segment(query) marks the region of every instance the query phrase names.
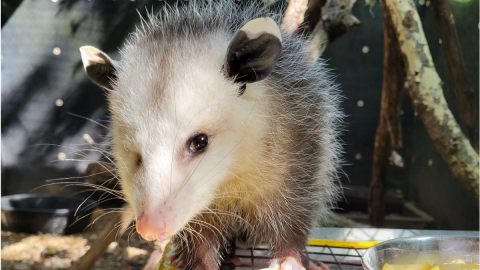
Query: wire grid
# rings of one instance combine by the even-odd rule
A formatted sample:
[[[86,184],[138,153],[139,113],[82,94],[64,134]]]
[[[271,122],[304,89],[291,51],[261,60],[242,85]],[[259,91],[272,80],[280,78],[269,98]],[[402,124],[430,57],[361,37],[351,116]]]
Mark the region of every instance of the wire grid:
[[[318,265],[320,262],[328,266],[332,270],[362,270],[361,258],[366,249],[358,249],[351,247],[351,248],[314,245],[309,245],[304,252],[304,255],[310,259],[314,263]],[[269,251],[268,246],[257,246],[253,248],[243,247],[237,244],[233,249],[234,253],[233,256],[241,260],[241,265],[231,269],[240,270],[255,270],[268,267],[269,263],[272,258]]]

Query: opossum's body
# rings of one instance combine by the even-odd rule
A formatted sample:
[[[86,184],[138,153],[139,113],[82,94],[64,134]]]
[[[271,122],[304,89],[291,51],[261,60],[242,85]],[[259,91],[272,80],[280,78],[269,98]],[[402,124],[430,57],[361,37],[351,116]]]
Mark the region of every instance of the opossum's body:
[[[261,17],[270,17],[278,21],[280,16],[253,7],[239,8],[236,4],[213,3],[205,7],[195,6],[171,10],[162,19],[150,18],[143,31],[137,31],[121,51],[121,62],[114,63],[113,84],[103,83],[103,88],[113,88],[109,93],[110,108],[113,120],[112,138],[124,192],[137,217],[148,215],[158,223],[165,235],[154,235],[152,239],[161,239],[171,235],[179,254],[178,262],[186,269],[216,269],[220,262],[220,251],[234,235],[243,234],[250,243],[269,241],[275,258],[298,257],[299,251],[305,247],[310,227],[327,212],[336,198],[337,190],[335,183],[339,147],[337,135],[340,116],[337,90],[322,63],[310,63],[305,41],[299,36],[282,31],[281,53],[272,71],[265,79],[246,84],[224,75],[227,50],[236,33],[248,21]],[[208,135],[208,148],[198,156],[186,155],[183,149],[191,136],[200,133]],[[93,80],[102,85],[98,78],[89,73]]]

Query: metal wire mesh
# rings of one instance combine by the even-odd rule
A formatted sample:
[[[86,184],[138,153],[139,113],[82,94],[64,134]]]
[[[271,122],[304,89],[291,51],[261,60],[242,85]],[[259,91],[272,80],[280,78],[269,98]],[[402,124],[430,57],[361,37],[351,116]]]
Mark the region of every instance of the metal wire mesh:
[[[320,262],[328,266],[332,270],[362,270],[361,258],[366,249],[346,248],[318,245],[309,245],[304,252],[304,255],[308,257],[312,262],[318,265]],[[241,260],[241,265],[236,267],[224,268],[224,269],[247,270],[254,270],[268,267],[270,261],[272,257],[267,246],[257,246],[253,248],[242,247],[237,244],[232,251],[235,252],[231,255]]]

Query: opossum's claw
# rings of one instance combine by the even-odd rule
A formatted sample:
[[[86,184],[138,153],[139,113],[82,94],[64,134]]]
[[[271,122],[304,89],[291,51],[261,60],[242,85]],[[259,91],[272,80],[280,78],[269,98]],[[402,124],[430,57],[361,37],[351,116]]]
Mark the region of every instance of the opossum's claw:
[[[279,267],[279,270],[306,270],[306,269],[298,259],[294,257],[290,256],[286,257],[285,257],[277,259],[272,260],[272,261],[269,267],[271,268],[275,267]]]

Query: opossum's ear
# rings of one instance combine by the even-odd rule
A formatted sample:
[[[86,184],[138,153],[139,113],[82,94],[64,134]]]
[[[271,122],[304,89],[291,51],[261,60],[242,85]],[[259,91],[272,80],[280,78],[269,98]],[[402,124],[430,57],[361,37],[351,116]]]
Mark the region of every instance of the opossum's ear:
[[[235,77],[235,82],[251,83],[262,80],[272,71],[280,55],[282,47],[282,39],[280,30],[277,24],[270,18],[259,18],[250,21],[242,27],[229,44],[225,66],[228,77]]]
[[[102,88],[108,90],[112,90],[111,81],[116,78],[115,72],[118,62],[113,60],[105,53],[94,47],[90,46],[82,46],[80,48],[81,56],[84,68],[91,80],[96,84]]]

